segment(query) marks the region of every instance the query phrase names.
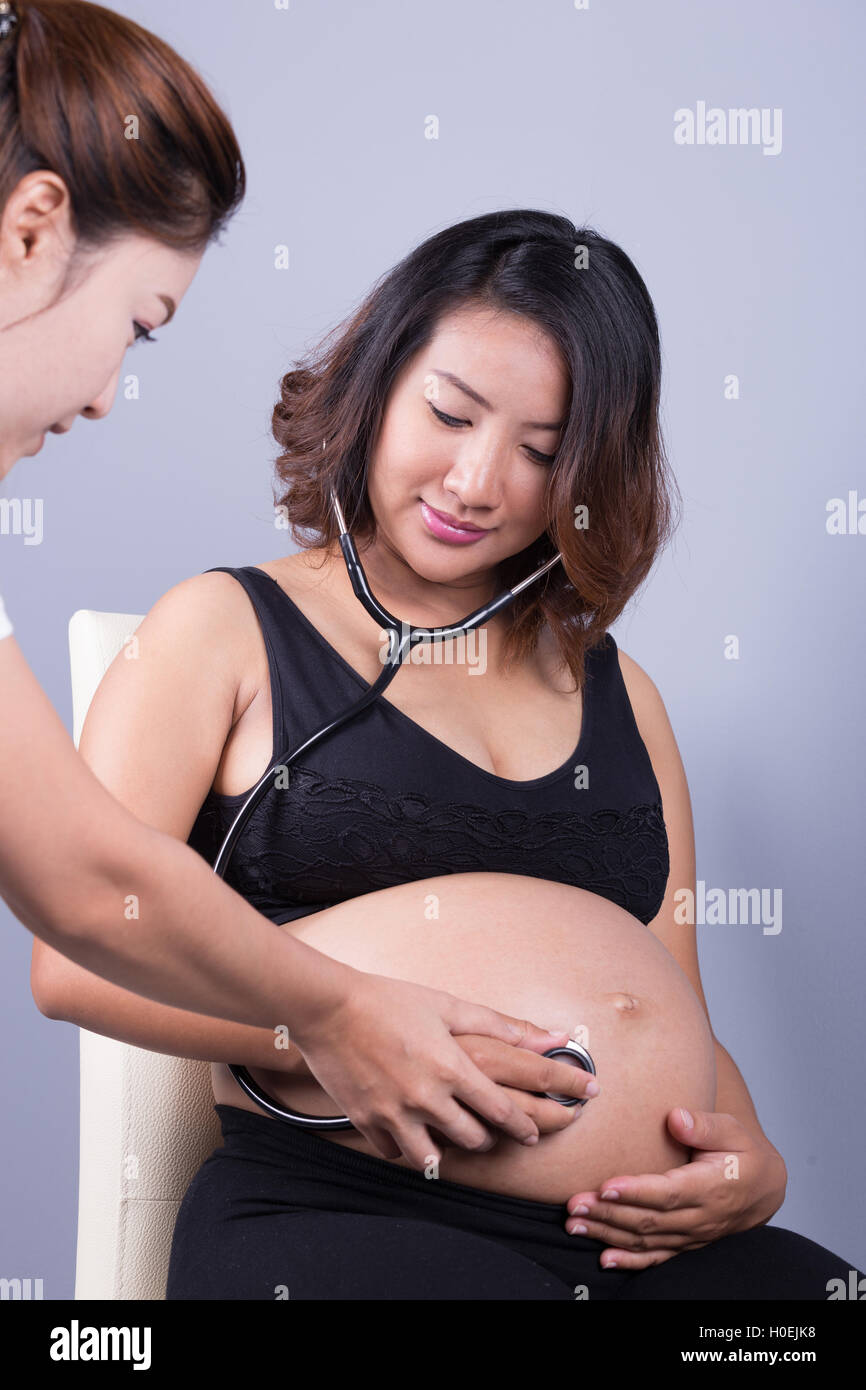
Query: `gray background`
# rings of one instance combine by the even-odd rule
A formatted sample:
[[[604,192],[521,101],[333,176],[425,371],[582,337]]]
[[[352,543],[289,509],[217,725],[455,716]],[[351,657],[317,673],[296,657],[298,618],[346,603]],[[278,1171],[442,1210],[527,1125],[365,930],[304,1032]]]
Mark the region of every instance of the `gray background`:
[[[665,372],[664,429],[686,509],[681,530],[613,634],[659,685],[678,740],[693,797],[699,879],[712,886],[782,888],[783,930],[775,937],[750,924],[698,927],[701,969],[715,1031],[742,1070],[764,1129],[786,1158],[790,1179],[786,1202],[774,1219],[866,1267],[862,1163],[863,862],[862,581],[866,535],[828,536],[826,502],[865,485],[862,458],[863,133],[857,80],[865,17],[858,3],[596,0],[582,13],[568,0],[439,0],[438,4],[293,2],[285,13],[266,0],[150,0],[114,6],[159,33],[198,67],[232,116],[249,169],[250,192],[222,247],[211,248],[171,328],[128,356],[125,370],[141,375],[141,400],[118,399],[107,421],[83,421],[14,469],[0,495],[45,499],[43,544],[0,535],[0,585],[26,657],[71,730],[66,622],[77,607],[145,612],[170,585],[214,565],[258,564],[285,552],[285,533],[273,529],[269,419],[279,376],[302,350],[343,317],[384,270],[435,229],[497,207],[536,206],[587,221],[625,248],[646,280],[661,322]],[[78,1030],[40,1016],[29,992],[30,936],[0,904],[3,1153],[1,1274],[42,1277],[47,1298],[73,1294],[77,1182]],[[698,103],[783,109],[782,153],[770,157],[758,145],[675,146],[673,111]],[[740,376],[740,400],[723,399],[726,374]],[[290,247],[290,270],[273,269],[278,243]],[[724,659],[726,635],[740,638],[739,660]],[[429,114],[440,117],[440,139],[424,139]]]

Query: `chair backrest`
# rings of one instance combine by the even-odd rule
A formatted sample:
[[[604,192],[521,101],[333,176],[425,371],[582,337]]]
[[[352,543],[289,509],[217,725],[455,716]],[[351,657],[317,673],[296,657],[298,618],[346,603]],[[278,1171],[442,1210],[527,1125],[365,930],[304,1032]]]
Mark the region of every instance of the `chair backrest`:
[[[164,1299],[172,1235],[180,1203],[193,1174],[223,1138],[213,1104],[209,1063],[158,1054],[82,1029],[80,1033],[80,1164],[75,1299]],[[88,706],[108,666],[123,647],[135,658],[132,638],[142,616],[79,610],[71,617],[69,628],[75,745],[79,740]]]

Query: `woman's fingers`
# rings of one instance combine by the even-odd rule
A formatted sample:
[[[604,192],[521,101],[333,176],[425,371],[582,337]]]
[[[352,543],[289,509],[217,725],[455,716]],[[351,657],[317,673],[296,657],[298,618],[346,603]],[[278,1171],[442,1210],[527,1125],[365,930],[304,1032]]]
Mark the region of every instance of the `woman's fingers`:
[[[514,1090],[494,1083],[466,1054],[466,1068],[453,1084],[454,1097],[485,1120],[517,1141],[530,1144],[538,1139],[538,1128],[524,1107],[516,1101]]]
[[[362,1127],[356,1122],[355,1127],[378,1151],[384,1159],[398,1159],[403,1155],[401,1149],[389,1131],[383,1127],[371,1124]]]
[[[473,1062],[494,1081],[529,1092],[539,1092],[584,1100],[599,1094],[601,1088],[593,1075],[573,1063],[557,1058],[547,1058],[521,1047],[513,1047],[486,1036],[475,1035],[461,1036],[456,1038]]]
[[[399,1152],[413,1168],[423,1171],[438,1167],[443,1148],[450,1143],[468,1152],[483,1152],[493,1147],[497,1139],[478,1121],[451,1098],[444,1106],[433,1126],[426,1115],[423,1123],[419,1120],[413,1121],[406,1110],[401,1117],[389,1120],[389,1130],[399,1148]],[[537,1132],[532,1121],[524,1114],[523,1119],[533,1132]],[[430,1127],[438,1137],[431,1138]]]
[[[476,1034],[488,1036],[517,1047],[543,1051],[567,1043],[569,1035],[567,1031],[550,1031],[529,1021],[504,1014],[483,1005],[474,1004],[443,992],[443,997],[449,1001],[444,1007],[441,1015],[453,1034]]]
[[[551,1100],[535,1096],[522,1088],[512,1091],[516,1101],[534,1121],[538,1128],[540,1135],[557,1132],[567,1128],[581,1116],[583,1108],[576,1106],[568,1107]]]
[[[384,1129],[372,1130],[367,1135],[385,1157],[404,1157],[417,1169],[428,1169],[441,1158],[442,1148],[450,1144],[472,1152],[486,1152],[494,1147],[502,1136],[487,1129],[457,1103],[447,1108],[438,1119],[434,1131],[436,1139],[430,1137],[430,1126],[392,1123],[392,1133],[398,1136],[399,1146]],[[579,1107],[565,1107],[553,1101],[535,1096],[525,1089],[501,1086],[501,1090],[536,1128],[539,1134],[559,1132],[577,1120],[582,1112]]]

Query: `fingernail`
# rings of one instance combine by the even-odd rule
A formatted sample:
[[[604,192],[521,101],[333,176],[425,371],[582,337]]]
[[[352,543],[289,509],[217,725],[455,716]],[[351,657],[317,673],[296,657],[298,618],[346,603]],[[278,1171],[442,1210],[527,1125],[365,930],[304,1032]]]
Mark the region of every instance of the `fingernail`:
[[[539,1137],[536,1133],[536,1135],[528,1136],[523,1142],[528,1145],[532,1145],[537,1144]]]
[[[580,1204],[573,1208],[572,1215],[589,1215],[589,1208],[585,1205]]]
[[[610,1190],[603,1191],[601,1195],[603,1199],[614,1200],[618,1199],[619,1195],[620,1195],[618,1191],[614,1189],[608,1189]]]
[[[588,1228],[584,1225],[570,1222],[567,1229],[570,1234],[586,1234]]]
[[[680,1113],[684,1127],[691,1129],[694,1125],[693,1116],[685,1109],[680,1107]]]
[[[595,1081],[591,1081],[586,1085],[584,1095],[591,1097],[596,1097],[600,1092],[600,1085]]]
[[[607,1269],[617,1268],[617,1262],[613,1260],[602,1261],[602,1268]]]

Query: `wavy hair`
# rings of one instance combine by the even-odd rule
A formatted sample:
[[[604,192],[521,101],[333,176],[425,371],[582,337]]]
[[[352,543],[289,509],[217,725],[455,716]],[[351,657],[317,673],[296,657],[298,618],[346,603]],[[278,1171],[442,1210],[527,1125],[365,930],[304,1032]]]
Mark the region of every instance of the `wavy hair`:
[[[558,347],[572,384],[568,413],[545,490],[545,530],[536,542],[498,565],[501,588],[511,587],[559,550],[563,561],[517,597],[507,610],[503,657],[507,663],[532,653],[547,622],[579,690],[583,688],[585,651],[597,645],[649,573],[658,550],[673,535],[675,482],[668,467],[659,421],[661,363],[657,318],[644,282],[627,254],[593,229],[544,210],[518,209],[493,212],[453,224],[424,241],[378,281],[357,310],[282,378],[271,429],[281,452],[275,461],[275,503],[284,509],[294,541],[303,548],[330,547],[339,534],[329,498],[333,487],[359,549],[375,537],[376,525],[367,494],[367,468],[396,374],[432,339],[441,316],[470,304],[521,315],[543,329]]]

